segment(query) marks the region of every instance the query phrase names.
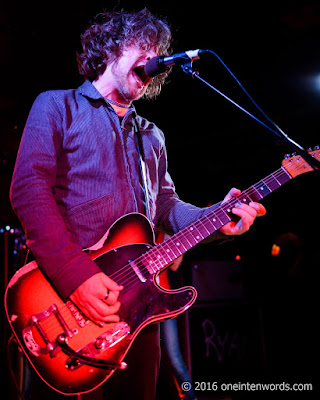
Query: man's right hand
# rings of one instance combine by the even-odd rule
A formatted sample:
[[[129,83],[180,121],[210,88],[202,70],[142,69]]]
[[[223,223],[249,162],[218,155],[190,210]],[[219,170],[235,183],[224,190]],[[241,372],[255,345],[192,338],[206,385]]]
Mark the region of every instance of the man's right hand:
[[[101,272],[94,275],[85,281],[74,291],[70,297],[70,299],[84,314],[96,323],[100,325],[105,322],[119,322],[119,316],[115,314],[119,311],[121,303],[118,300],[119,293],[123,288],[123,286],[118,286],[117,283],[112,280],[102,272]]]

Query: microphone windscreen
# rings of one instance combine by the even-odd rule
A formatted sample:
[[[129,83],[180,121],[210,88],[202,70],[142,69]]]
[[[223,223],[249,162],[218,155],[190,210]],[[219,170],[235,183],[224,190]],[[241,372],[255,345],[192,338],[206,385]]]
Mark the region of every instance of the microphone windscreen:
[[[159,74],[166,71],[167,69],[166,65],[159,62],[162,57],[163,56],[158,56],[149,60],[146,64],[144,68],[146,74],[151,77],[154,77]]]

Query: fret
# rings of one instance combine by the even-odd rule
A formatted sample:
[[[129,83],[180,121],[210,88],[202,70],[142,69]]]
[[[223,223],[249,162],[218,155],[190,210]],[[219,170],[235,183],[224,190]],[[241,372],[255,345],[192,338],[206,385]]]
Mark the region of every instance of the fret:
[[[193,246],[192,244],[186,236],[185,232],[187,228],[186,228],[181,231],[180,232],[181,235],[183,240],[184,240],[184,245],[187,250],[191,249]]]
[[[255,185],[255,186],[261,197],[262,198],[266,196],[271,193],[271,191],[264,181],[262,180]]]
[[[248,204],[253,201],[256,201],[253,199],[254,193],[253,195],[250,191],[250,196],[249,193],[248,193],[251,188],[246,191],[242,193],[241,194],[238,198],[240,202],[242,202],[246,204]]]
[[[206,221],[206,226],[209,232],[210,232],[208,236],[210,235],[221,227],[221,225],[219,225],[218,220],[215,215],[214,212],[216,211],[213,211],[201,219]]]
[[[208,235],[208,231],[203,224],[200,219],[194,224],[195,230],[197,233],[196,238],[198,241],[198,236],[200,236],[200,240],[203,240]]]
[[[288,181],[291,177],[287,175],[287,174],[284,170],[280,169],[279,170],[257,183],[254,187],[261,197],[262,198],[266,196],[281,186]]]
[[[181,231],[174,235],[175,236],[169,239],[175,242],[174,243],[180,254],[181,255],[185,252],[190,249],[190,247],[186,247],[184,241],[180,239],[183,239],[183,234],[181,234]]]
[[[279,171],[279,181],[281,182],[281,186],[282,185],[288,182],[291,178],[291,177],[285,169],[281,167],[281,169]]]
[[[209,229],[207,229],[204,218],[203,218],[198,221],[199,225],[201,225],[203,229],[202,230],[203,233],[202,234],[204,238],[205,238],[212,233],[211,232]]]
[[[191,233],[194,239],[196,244],[203,240],[204,238],[205,237],[201,234],[200,229],[201,228],[197,220],[197,222],[192,225],[189,229],[189,233]],[[198,228],[197,224],[198,225],[199,225],[199,230]]]
[[[223,205],[221,206],[214,211],[216,211],[215,214],[218,218],[218,221],[220,221],[220,225],[219,228],[221,227],[230,221],[231,221],[231,217],[228,214],[228,212],[231,212],[231,207],[227,209],[229,210],[224,211],[221,207],[225,206]]]
[[[166,241],[164,242],[163,243],[164,249],[168,257],[170,257],[170,262],[172,261],[180,255],[175,253],[174,248],[173,246],[170,246],[170,241]]]
[[[169,264],[181,255],[188,250],[184,245],[182,245],[180,241],[175,240],[175,243],[171,238],[163,242],[153,248],[147,253],[143,255],[144,260],[144,264],[150,273],[153,273],[157,272],[167,265]]]
[[[280,187],[282,185],[279,182],[274,176],[270,175],[269,178],[268,186],[271,191],[273,191]]]
[[[183,240],[177,240],[177,239],[174,235],[172,238],[168,239],[172,248],[174,248],[174,251],[178,257],[182,255],[192,247],[191,245],[187,245],[185,236],[179,238]]]
[[[149,254],[147,253],[142,255],[141,259],[139,259],[139,264],[137,261],[136,263],[136,268],[140,268],[138,269],[142,272],[143,269],[146,269],[149,273],[150,274],[154,274],[157,270],[156,268],[154,259],[150,258]]]
[[[216,211],[215,209],[212,215],[212,219],[210,220],[212,223],[216,231],[218,229],[222,226],[222,223],[218,216],[217,217]],[[211,215],[210,213],[209,215]]]
[[[278,183],[277,188],[281,186],[281,182],[279,180],[277,176],[274,176],[276,175],[272,173],[270,176],[272,176],[277,183],[277,185]]]
[[[259,191],[258,187],[255,187],[258,185],[253,185],[255,186],[251,186],[251,197],[252,201],[255,201],[256,202],[260,200],[264,197],[260,191]]]
[[[164,266],[171,262],[171,258],[169,257],[168,253],[164,251],[163,246],[164,242],[158,245],[149,252],[150,253],[153,255],[153,259],[154,257],[157,261],[158,264],[159,262],[160,267],[158,267],[158,270],[162,268]]]
[[[184,236],[187,240],[191,247],[194,247],[198,242],[193,234],[194,230],[193,226],[189,227],[184,230]]]
[[[163,256],[164,262],[165,260],[165,265],[169,264],[174,258],[173,254],[172,254],[170,249],[168,247],[166,242],[163,242],[161,245],[161,249]]]
[[[141,261],[141,262],[150,273],[150,274],[155,273],[160,269],[162,268],[162,264],[161,259],[156,257],[152,257],[152,253],[151,255],[150,252],[144,255]]]

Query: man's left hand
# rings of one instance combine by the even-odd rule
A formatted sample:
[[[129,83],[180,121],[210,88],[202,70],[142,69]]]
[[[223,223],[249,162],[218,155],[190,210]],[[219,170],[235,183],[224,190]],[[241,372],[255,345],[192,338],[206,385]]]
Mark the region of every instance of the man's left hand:
[[[231,210],[233,214],[239,217],[241,219],[238,221],[231,221],[225,225],[220,229],[220,232],[228,236],[233,235],[240,235],[248,231],[256,218],[262,216],[266,214],[266,210],[264,206],[257,202],[251,202],[248,204],[238,202],[235,207]],[[241,191],[235,188],[232,188],[223,200],[222,204],[234,197],[238,197],[241,193]]]

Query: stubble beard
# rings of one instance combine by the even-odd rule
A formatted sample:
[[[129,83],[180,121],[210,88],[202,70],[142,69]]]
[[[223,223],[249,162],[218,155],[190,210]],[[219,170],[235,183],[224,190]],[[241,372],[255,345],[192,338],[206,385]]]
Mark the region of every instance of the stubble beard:
[[[133,101],[140,99],[144,94],[146,90],[146,88],[132,90],[131,91],[129,82],[132,78],[125,73],[122,72],[117,64],[114,64],[112,67],[115,80],[117,88],[117,93],[119,97],[122,101],[130,103]]]

